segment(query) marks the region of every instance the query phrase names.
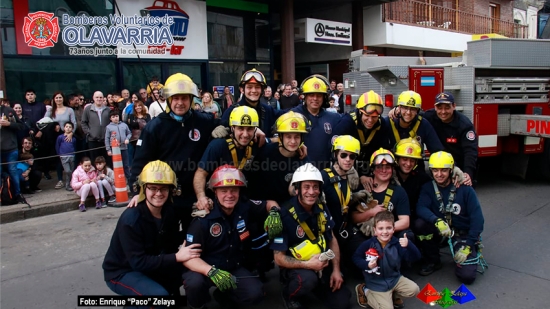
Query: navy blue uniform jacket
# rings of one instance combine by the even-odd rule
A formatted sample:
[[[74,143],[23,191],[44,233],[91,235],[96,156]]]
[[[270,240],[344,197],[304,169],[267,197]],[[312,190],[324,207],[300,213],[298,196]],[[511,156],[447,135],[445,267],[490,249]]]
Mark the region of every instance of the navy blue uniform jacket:
[[[104,278],[107,281],[115,278],[122,274],[134,271],[140,272],[151,277],[158,277],[165,273],[171,273],[175,271],[183,272],[183,264],[176,262],[175,254],[178,250],[179,245],[183,245],[183,239],[178,236],[179,224],[174,214],[173,205],[168,203],[163,206],[161,213],[161,224],[160,229],[148,208],[145,201],[132,208],[127,208],[122,214],[119,219],[103,262]]]
[[[464,231],[468,232],[467,245],[474,246],[483,230],[484,223],[484,219],[481,207],[475,191],[472,187],[463,185],[456,189],[456,193],[453,203],[451,218],[451,227],[460,231]],[[417,206],[417,215],[427,222],[434,223],[440,218],[445,220],[444,213],[439,211],[440,204],[437,200],[432,182],[428,182],[422,186],[419,200]],[[441,193],[443,201],[443,205],[446,207],[451,189],[452,183],[445,187],[437,187]]]
[[[397,283],[401,276],[400,269],[402,260],[413,262],[420,259],[421,255],[418,249],[411,240],[406,248],[401,247],[398,239],[394,236],[383,249],[382,246],[376,237],[373,237],[368,240],[364,241],[355,252],[352,257],[353,262],[358,268],[362,270],[365,279],[366,287],[371,290],[378,292],[386,292],[393,288]],[[378,271],[380,275],[374,273],[368,273],[364,270],[369,270],[368,263],[365,258],[365,254],[370,248],[374,248],[378,252],[379,256],[376,266],[380,267]]]
[[[266,137],[272,137],[273,135],[272,129],[275,123],[277,118],[286,111],[273,109],[271,106],[264,103],[258,102],[256,108],[249,106],[243,94],[243,98],[236,104],[231,105],[228,109],[224,111],[221,120],[221,124],[226,127],[229,127],[229,119],[231,112],[235,107],[242,106],[247,106],[253,108],[257,111],[259,118],[259,128],[265,133]]]
[[[207,263],[216,267],[227,271],[231,271],[243,265],[245,258],[245,251],[250,248],[252,237],[250,230],[251,226],[260,220],[264,220],[267,216],[265,201],[254,201],[241,199],[235,207],[231,215],[229,216],[222,212],[218,201],[215,202],[213,210],[203,218],[198,217],[193,220],[187,232],[187,244],[201,244],[201,259]]]
[[[210,140],[212,131],[220,123],[214,119],[212,114],[190,110],[191,116],[182,123],[173,119],[168,113],[162,113],[157,117],[148,122],[142,131],[139,139],[136,144],[136,153],[131,168],[131,176],[128,184],[133,184],[145,165],[151,161],[158,160],[166,162],[175,172],[181,187],[182,193],[180,197],[174,197],[178,200],[183,197],[195,197],[192,185],[193,179],[198,163],[207,147]]]
[[[430,153],[433,153],[444,150],[443,146],[440,141],[434,129],[431,124],[427,120],[423,118],[420,124],[416,133],[417,138],[421,144],[425,144]],[[400,119],[388,120],[394,122],[400,139],[410,138],[410,132],[414,127],[418,118],[418,116],[413,119],[413,120],[408,128],[402,128],[399,124]],[[390,124],[390,140],[392,147],[397,143],[396,139],[394,135],[393,130]]]
[[[435,130],[446,151],[452,154],[456,165],[472,177],[474,177],[477,165],[478,151],[478,138],[471,121],[464,115],[455,110],[453,114],[453,120],[449,123],[443,123],[436,114],[435,109],[430,109],[424,113],[423,117],[428,120]]]

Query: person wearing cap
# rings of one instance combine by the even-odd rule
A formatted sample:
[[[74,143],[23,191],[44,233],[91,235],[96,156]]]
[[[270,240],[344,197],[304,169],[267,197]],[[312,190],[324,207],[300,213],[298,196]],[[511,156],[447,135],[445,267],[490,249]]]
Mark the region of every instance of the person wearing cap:
[[[264,90],[267,86],[267,82],[265,76],[259,71],[255,69],[247,71],[242,75],[239,85],[241,92],[244,94],[239,102],[228,107],[224,112],[221,119],[221,125],[224,127],[219,127],[214,131],[213,136],[216,138],[226,137],[227,132],[224,128],[226,128],[230,126],[229,120],[232,110],[238,106],[246,106],[255,109],[259,117],[258,134],[258,139],[265,136],[265,142],[268,143],[277,141],[271,137],[273,137],[271,130],[277,118],[284,113],[283,111],[274,109],[270,105],[260,102],[260,99]],[[256,141],[261,145],[263,145],[264,141],[260,140]]]
[[[197,197],[197,209],[202,210],[209,208],[209,199],[206,195],[205,188],[207,177],[220,166],[225,164],[229,164],[248,174],[259,147],[253,141],[259,122],[259,118],[255,109],[245,106],[238,106],[232,109],[229,121],[231,132],[229,139],[223,139],[219,138],[211,141],[201,158],[194,176],[193,183],[194,190]]]
[[[418,245],[423,254],[424,262],[420,270],[419,275],[427,276],[442,267],[439,250],[439,245],[443,237],[451,238],[453,246],[455,269],[455,274],[460,281],[465,284],[472,284],[476,278],[478,259],[477,252],[484,225],[484,218],[480,204],[474,189],[470,186],[461,186],[457,188],[452,181],[454,162],[453,156],[447,152],[442,151],[431,154],[429,161],[429,167],[434,180],[422,186],[417,207],[417,213],[418,219],[414,222],[415,229],[418,233]]]
[[[465,173],[464,185],[471,185],[476,176],[477,169],[478,147],[478,138],[473,125],[469,118],[462,114],[456,111],[455,101],[453,95],[447,92],[444,92],[437,95],[435,99],[435,108],[429,110],[424,113],[424,118],[427,119],[434,128],[440,141],[443,145],[446,151],[452,154],[456,165]]]
[[[136,143],[136,152],[131,168],[131,173],[129,184],[133,184],[145,165],[149,162],[155,160],[162,160],[172,165],[178,181],[181,185],[182,194],[175,197],[176,214],[182,222],[184,232],[191,221],[192,205],[196,200],[193,188],[193,178],[196,167],[208,145],[212,132],[219,122],[212,114],[194,111],[191,107],[193,97],[198,96],[197,86],[188,76],[181,73],[177,73],[170,76],[166,81],[161,94],[168,102],[165,111],[147,123]],[[128,205],[135,206],[138,197],[134,197]]]
[[[338,244],[333,232],[335,224],[326,205],[319,201],[323,183],[323,178],[319,170],[309,162],[298,168],[292,178],[291,183],[296,194],[281,210],[281,220],[283,224],[283,230],[281,235],[275,238],[271,244],[271,248],[274,252],[274,260],[280,269],[283,288],[282,294],[286,308],[298,309],[303,308],[300,302],[302,297],[312,292],[325,303],[327,308],[349,308],[351,292],[345,285],[340,269],[340,252]],[[325,258],[333,255],[332,259]]]
[[[141,189],[136,207],[128,208],[121,214],[112,237],[102,265],[107,286],[116,294],[132,296],[162,295],[179,295],[179,289],[182,284],[181,277],[184,270],[182,263],[199,257],[201,252],[199,244],[187,245],[179,232],[179,225],[174,213],[173,195],[179,192],[175,172],[164,162],[158,160],[149,163],[143,168],[138,178],[138,184]]]
[[[200,258],[186,261],[183,265],[190,270],[183,274],[183,281],[190,308],[203,308],[210,298],[209,291],[210,287],[215,286],[214,297],[224,308],[236,308],[239,304],[248,305],[257,304],[263,297],[264,293],[261,280],[244,267],[251,256],[249,252],[253,239],[251,225],[255,222],[266,220],[265,225],[268,232],[273,236],[279,234],[282,229],[278,204],[273,201],[254,201],[243,198],[241,188],[246,187],[247,183],[243,173],[235,167],[228,165],[223,165],[214,171],[208,183],[209,189],[213,191],[215,196],[212,210],[205,217],[196,217],[187,231],[186,241],[190,244],[200,244],[202,250]]]
[[[440,141],[434,129],[430,123],[419,114],[422,106],[422,99],[419,94],[410,90],[408,90],[401,93],[398,98],[397,107],[395,113],[396,118],[390,121],[391,132],[390,135],[390,144],[394,147],[401,139],[408,138],[416,138],[421,145],[425,145],[429,152],[432,153],[444,150],[443,146]],[[420,159],[419,164],[420,169],[424,169],[424,161]]]
[[[279,143],[272,143],[260,148],[258,155],[253,163],[249,185],[248,195],[253,199],[266,200],[274,200],[281,204],[287,201],[291,198],[288,189],[293,174],[296,169],[309,161],[307,156],[301,158],[299,151],[300,146],[303,142],[304,136],[308,133],[304,116],[293,111],[289,111],[277,119],[276,124],[275,131],[279,139]]]
[[[310,131],[305,137],[304,142],[308,149],[308,156],[311,162],[320,169],[331,166],[331,142],[334,135],[334,131],[341,121],[341,114],[326,112],[325,109],[328,105],[328,89],[329,85],[325,77],[320,75],[312,75],[304,80],[301,85],[302,92],[305,96],[305,103],[294,108],[291,110],[305,116],[307,120]]]
[[[351,198],[352,192],[358,184],[350,185],[349,175],[351,170],[360,151],[360,144],[358,140],[349,135],[342,135],[335,138],[332,149],[334,163],[332,167],[321,170],[321,174],[323,178],[323,191],[325,195],[326,203],[332,215],[336,230],[335,235],[342,252],[346,252],[347,247],[345,245],[349,235],[348,231],[352,228],[348,225],[349,221],[349,205]]]
[[[361,144],[361,152],[357,159],[358,165],[358,173],[363,186],[367,191],[372,191],[372,187],[373,179],[369,172],[369,161],[372,154],[379,148],[389,149],[391,148],[389,136],[391,132],[388,118],[382,117],[384,106],[381,96],[377,93],[371,90],[362,94],[359,98],[356,105],[356,110],[348,114],[343,115],[342,120],[335,130],[335,135],[350,135],[359,140]]]

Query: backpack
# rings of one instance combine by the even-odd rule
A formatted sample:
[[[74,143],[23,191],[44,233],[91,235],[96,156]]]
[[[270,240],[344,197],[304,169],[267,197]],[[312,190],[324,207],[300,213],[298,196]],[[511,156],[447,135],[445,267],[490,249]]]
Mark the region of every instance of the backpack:
[[[17,201],[15,193],[15,187],[14,187],[12,178],[8,175],[2,175],[1,179],[0,194],[0,206],[4,206],[17,204]]]

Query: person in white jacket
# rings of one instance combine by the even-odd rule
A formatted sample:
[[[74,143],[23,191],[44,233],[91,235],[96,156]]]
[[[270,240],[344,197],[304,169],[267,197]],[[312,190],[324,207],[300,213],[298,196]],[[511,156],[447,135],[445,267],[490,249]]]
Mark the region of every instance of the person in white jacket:
[[[149,107],[149,114],[151,118],[152,119],[156,117],[165,111],[167,104],[167,102],[163,96],[159,94],[159,91],[155,89],[154,91],[153,89],[153,97],[158,99],[150,104]]]

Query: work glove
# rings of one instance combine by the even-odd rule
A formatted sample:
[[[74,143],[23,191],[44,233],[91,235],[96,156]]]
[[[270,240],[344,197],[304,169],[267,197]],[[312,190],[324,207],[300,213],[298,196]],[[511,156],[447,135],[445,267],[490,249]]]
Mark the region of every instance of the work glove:
[[[221,292],[237,288],[235,279],[229,272],[215,268],[215,266],[213,266],[207,275]]]
[[[453,182],[456,187],[460,186],[464,181],[465,180],[463,171],[458,167],[456,165],[453,170]]]
[[[352,191],[357,189],[359,185],[360,181],[359,180],[359,176],[355,168],[353,167],[347,172],[349,173],[347,176],[349,185],[352,190]]]
[[[446,237],[450,237],[451,235],[451,230],[449,226],[445,221],[441,219],[437,219],[435,225],[438,229],[441,236]]]
[[[264,223],[264,229],[268,234],[269,239],[272,239],[276,237],[282,233],[283,226],[282,223],[278,209],[276,207],[272,207],[268,216]]]
[[[229,133],[227,128],[222,125],[218,125],[212,132],[212,137],[215,138],[222,138],[226,137]]]
[[[471,249],[469,245],[464,245],[455,253],[454,257],[454,261],[459,264],[464,263],[467,259],[468,255],[471,253]]]

